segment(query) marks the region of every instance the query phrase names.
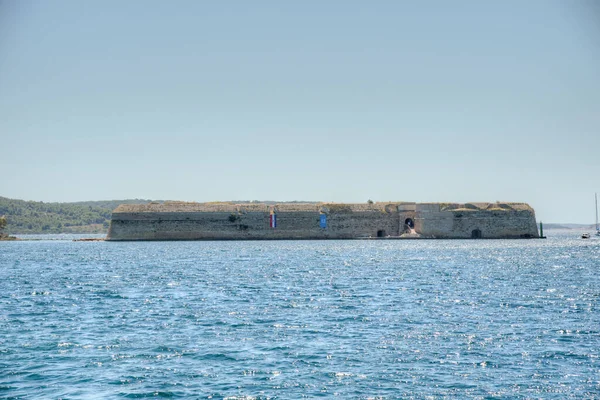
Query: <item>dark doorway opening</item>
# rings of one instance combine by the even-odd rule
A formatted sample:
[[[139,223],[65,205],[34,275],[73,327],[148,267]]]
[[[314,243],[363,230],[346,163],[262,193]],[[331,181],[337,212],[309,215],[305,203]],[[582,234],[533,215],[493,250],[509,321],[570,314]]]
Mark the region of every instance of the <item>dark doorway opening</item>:
[[[405,221],[405,225],[409,227],[411,229],[415,228],[414,227],[414,222],[412,218],[407,218]]]
[[[482,233],[480,229],[474,229],[476,230],[472,230],[471,237],[473,239],[478,239],[482,238]]]
[[[377,237],[385,237],[386,235],[386,231],[384,230],[378,230],[377,233]]]

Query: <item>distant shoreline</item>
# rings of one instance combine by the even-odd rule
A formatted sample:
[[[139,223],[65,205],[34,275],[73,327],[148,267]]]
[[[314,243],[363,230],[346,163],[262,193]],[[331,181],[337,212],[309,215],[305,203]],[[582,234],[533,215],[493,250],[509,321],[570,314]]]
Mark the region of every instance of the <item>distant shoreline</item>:
[[[0,234],[0,241],[13,241],[20,240],[20,239],[14,236],[12,236],[4,234]]]
[[[595,224],[572,224],[566,223],[562,224],[558,223],[543,223],[544,230],[595,230]]]

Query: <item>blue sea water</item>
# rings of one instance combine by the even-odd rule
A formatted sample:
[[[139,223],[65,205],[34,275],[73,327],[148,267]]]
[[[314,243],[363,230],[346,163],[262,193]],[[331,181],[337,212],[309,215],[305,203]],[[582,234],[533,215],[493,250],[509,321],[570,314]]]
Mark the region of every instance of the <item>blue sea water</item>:
[[[75,242],[63,240],[0,242],[0,398],[141,398],[145,397],[259,399],[273,398],[290,399],[321,397],[358,398],[600,398],[600,239],[580,240],[575,233],[551,233],[547,240],[168,242]]]

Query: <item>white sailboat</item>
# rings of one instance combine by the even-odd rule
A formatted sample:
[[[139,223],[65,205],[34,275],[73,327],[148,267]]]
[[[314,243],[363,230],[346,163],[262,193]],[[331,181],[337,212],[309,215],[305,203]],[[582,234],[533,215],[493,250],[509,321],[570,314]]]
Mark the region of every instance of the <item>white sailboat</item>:
[[[596,196],[596,236],[600,236],[600,228],[598,225],[598,193],[594,193]]]
[[[598,206],[597,193],[595,193],[595,207],[596,217],[595,226],[596,230],[595,235],[600,237],[600,228],[598,218]],[[588,239],[592,236],[588,233],[583,233],[581,236],[582,239]]]

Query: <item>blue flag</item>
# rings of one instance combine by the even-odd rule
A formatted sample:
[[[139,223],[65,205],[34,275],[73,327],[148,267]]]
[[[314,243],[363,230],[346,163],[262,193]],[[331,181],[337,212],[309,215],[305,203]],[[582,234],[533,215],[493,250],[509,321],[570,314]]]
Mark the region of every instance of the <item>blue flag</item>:
[[[327,226],[327,218],[326,214],[321,214],[320,217],[320,227],[322,228],[326,228]]]

